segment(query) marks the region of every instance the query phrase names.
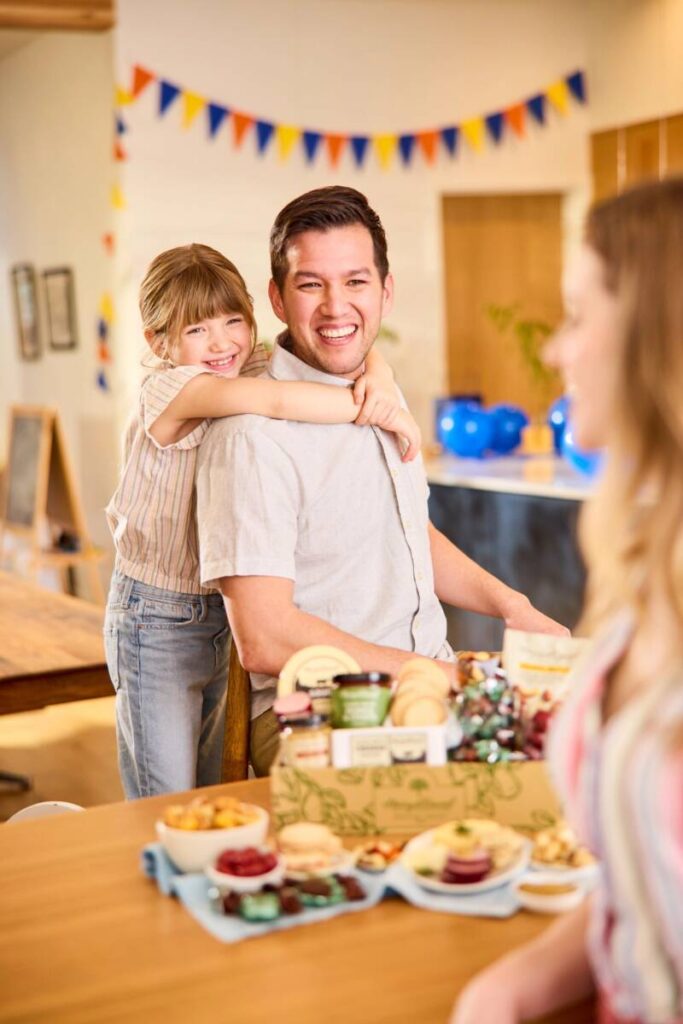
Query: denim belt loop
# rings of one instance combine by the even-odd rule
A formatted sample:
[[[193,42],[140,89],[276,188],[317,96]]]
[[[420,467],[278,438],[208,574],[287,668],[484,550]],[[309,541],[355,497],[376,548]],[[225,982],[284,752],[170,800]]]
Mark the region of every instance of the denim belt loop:
[[[128,608],[130,605],[132,592],[136,582],[132,577],[125,575],[122,586],[120,603],[123,608]]]

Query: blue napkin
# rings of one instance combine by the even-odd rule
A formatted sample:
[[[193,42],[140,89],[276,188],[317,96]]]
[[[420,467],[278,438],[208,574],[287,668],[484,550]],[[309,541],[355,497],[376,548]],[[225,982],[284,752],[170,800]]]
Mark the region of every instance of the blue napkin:
[[[231,915],[224,915],[216,909],[210,894],[213,887],[203,874],[183,874],[176,869],[159,843],[146,845],[142,853],[142,869],[147,876],[154,879],[163,894],[177,896],[189,912],[204,928],[221,941],[229,943],[306,924],[323,921],[341,914],[365,910],[374,906],[384,898],[399,896],[416,907],[443,913],[500,918],[510,917],[520,908],[510,884],[488,891],[469,894],[442,894],[430,892],[422,888],[411,874],[399,863],[394,864],[385,872],[377,874],[357,873],[367,895],[363,901],[339,904],[325,908],[307,908],[297,915],[284,915],[273,922],[251,923]]]

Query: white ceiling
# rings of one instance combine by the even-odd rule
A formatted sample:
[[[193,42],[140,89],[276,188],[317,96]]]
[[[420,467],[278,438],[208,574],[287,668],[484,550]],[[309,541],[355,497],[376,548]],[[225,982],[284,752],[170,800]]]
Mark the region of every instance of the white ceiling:
[[[0,29],[0,61],[16,50],[21,48],[40,36],[42,33],[36,31],[17,29]]]

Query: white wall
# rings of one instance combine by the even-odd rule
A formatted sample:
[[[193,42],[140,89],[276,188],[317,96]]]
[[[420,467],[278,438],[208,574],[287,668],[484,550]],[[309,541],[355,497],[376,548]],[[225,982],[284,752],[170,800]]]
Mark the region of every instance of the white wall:
[[[191,6],[181,0],[120,0],[117,40],[118,77],[126,83],[135,62],[208,98],[281,123],[350,132],[417,130],[488,112],[525,97],[586,62],[586,36],[582,15],[573,0],[533,0],[461,2],[382,0],[197,0]],[[309,168],[297,152],[283,165],[274,150],[258,159],[252,137],[236,152],[225,128],[210,142],[201,115],[188,131],[182,131],[180,101],[162,120],[156,116],[157,91],[154,85],[124,113],[132,128],[126,142],[131,156],[124,169],[128,210],[125,230],[132,240],[121,265],[124,328],[118,345],[129,354],[119,361],[122,417],[136,385],[128,370],[140,359],[135,292],[148,260],[165,247],[195,240],[215,245],[236,261],[251,288],[262,333],[272,339],[279,327],[267,304],[268,234],[275,214],[284,203],[305,190],[334,182],[354,185],[366,193],[386,224],[397,287],[396,305],[387,323],[400,333],[401,345],[386,348],[410,402],[428,432],[431,427],[431,400],[444,384],[444,313],[440,196],[447,192],[558,190],[569,192],[568,222],[574,226],[585,197],[588,170],[585,111],[574,105],[566,120],[551,116],[547,129],[530,129],[528,138],[474,155],[464,145],[457,160],[426,169],[419,157],[412,168],[380,171],[372,157],[360,172],[345,158],[338,171],[330,171],[324,158]]]
[[[3,350],[0,379],[0,463],[5,459],[7,408],[13,402],[56,406],[61,413],[82,493],[90,531],[100,544],[108,541],[102,509],[115,483],[117,448],[112,398],[96,388],[96,318],[100,295],[111,283],[113,272],[100,240],[112,221],[110,205],[113,69],[112,42],[110,34],[60,33],[44,33],[0,61],[0,344]],[[45,268],[67,266],[74,270],[79,340],[76,350],[54,353],[48,348],[41,274]],[[38,272],[42,319],[43,356],[35,362],[20,361],[9,280],[9,267],[16,262],[31,262]]]
[[[599,0],[587,4],[587,41],[589,50],[590,116],[591,131],[603,129],[683,111],[683,0]]]

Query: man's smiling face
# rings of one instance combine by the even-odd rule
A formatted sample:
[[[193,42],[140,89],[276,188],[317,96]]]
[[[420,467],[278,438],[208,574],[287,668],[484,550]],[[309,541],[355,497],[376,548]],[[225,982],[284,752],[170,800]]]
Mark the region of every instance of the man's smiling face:
[[[324,231],[307,231],[295,236],[287,249],[288,268],[282,291],[271,280],[269,293],[274,312],[289,328],[294,354],[312,367],[334,375],[355,379],[362,371],[365,358],[378,334],[382,318],[391,308],[393,296],[393,280],[389,274],[383,284],[375,264],[372,237],[363,225],[353,224]]]

